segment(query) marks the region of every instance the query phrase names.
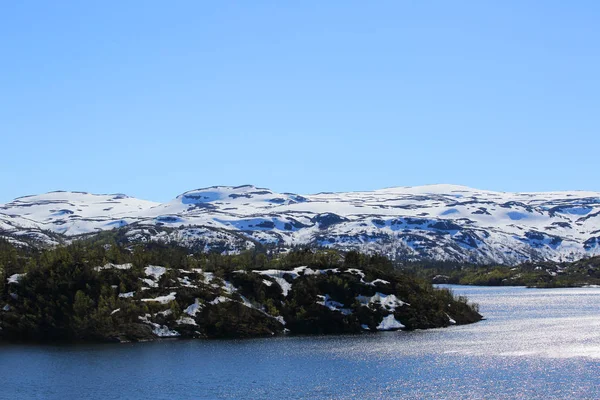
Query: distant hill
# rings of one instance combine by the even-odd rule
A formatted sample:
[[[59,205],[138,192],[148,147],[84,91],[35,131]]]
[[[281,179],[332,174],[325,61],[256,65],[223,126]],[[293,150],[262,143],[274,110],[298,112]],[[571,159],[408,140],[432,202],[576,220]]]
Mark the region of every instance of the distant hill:
[[[555,262],[551,261],[535,262],[528,262],[514,266],[490,266],[468,265],[436,263],[430,264],[423,263],[410,265],[404,270],[411,271],[435,283],[446,283],[491,286],[525,286],[542,288],[571,287],[600,286],[600,257],[598,256],[571,262]]]
[[[353,250],[383,254],[395,260],[432,260],[468,263],[514,265],[529,261],[571,261],[600,254],[600,192],[503,193],[473,189],[454,185],[431,185],[418,187],[399,187],[366,192],[326,193],[307,195],[280,193],[252,186],[219,186],[189,191],[164,204],[132,198],[122,194],[100,195],[77,192],[55,192],[39,195],[21,197],[0,206],[0,235],[15,244],[40,247],[64,244],[113,229],[122,243],[151,242],[176,243],[195,250],[215,250],[221,252],[236,252],[258,246],[278,250],[287,250],[294,247],[329,247],[344,251]]]

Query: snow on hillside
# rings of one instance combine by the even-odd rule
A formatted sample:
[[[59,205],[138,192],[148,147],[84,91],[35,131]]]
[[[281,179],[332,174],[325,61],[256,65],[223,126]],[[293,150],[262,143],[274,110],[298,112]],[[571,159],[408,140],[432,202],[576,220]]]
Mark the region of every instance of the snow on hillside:
[[[569,260],[600,254],[600,193],[590,192],[508,193],[479,190],[457,185],[434,185],[415,187],[398,187],[365,192],[327,193],[308,195],[282,193],[247,185],[236,187],[220,186],[189,191],[164,204],[135,199],[122,195],[97,195],[73,192],[53,192],[42,195],[22,197],[0,206],[0,234],[18,242],[31,240],[52,245],[79,235],[122,227],[129,241],[173,241],[201,250],[237,251],[262,243],[285,249],[293,245],[321,246],[384,253],[395,258],[412,260],[425,259],[450,260],[486,263],[497,262],[513,264],[527,260]]]
[[[0,225],[2,220],[7,219],[15,221],[15,226],[23,228],[36,228],[55,232],[60,234],[73,235],[92,232],[99,230],[105,230],[123,226],[135,221],[139,218],[138,214],[160,204],[133,198],[121,194],[105,195],[98,195],[80,192],[66,192],[58,191],[40,195],[20,197],[9,203],[0,206]]]

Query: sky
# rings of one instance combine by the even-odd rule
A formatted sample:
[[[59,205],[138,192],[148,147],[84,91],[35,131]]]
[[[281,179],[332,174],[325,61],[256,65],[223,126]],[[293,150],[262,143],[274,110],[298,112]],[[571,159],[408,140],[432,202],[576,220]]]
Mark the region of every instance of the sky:
[[[0,204],[19,196],[57,190],[120,193],[155,201],[168,201],[184,191],[208,186],[252,184],[278,191],[306,194],[324,191],[351,191],[440,183],[449,183],[500,191],[600,190],[600,23],[600,1],[531,1],[273,1],[207,2],[193,1],[22,1],[1,3],[0,9]]]

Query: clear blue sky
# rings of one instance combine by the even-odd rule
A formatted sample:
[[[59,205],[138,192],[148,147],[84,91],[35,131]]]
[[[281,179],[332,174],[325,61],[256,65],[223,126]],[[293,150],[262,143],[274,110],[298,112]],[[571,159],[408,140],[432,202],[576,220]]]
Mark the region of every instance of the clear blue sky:
[[[22,195],[61,189],[108,193],[118,192],[164,202],[187,190],[212,185],[254,184],[275,190],[303,193],[373,189],[394,186],[452,183],[493,190],[530,191],[579,189],[600,190],[600,1],[277,1],[212,2],[190,1],[23,1],[3,2],[0,6],[0,203]]]

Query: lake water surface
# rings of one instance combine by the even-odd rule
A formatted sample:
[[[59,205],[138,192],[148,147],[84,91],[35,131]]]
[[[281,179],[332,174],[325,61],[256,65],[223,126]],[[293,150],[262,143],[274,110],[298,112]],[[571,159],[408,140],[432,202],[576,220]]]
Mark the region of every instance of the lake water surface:
[[[422,331],[319,337],[285,337],[232,341],[177,340],[150,343],[58,346],[0,345],[0,399],[160,399],[353,398],[362,399],[395,398],[423,399],[427,398],[476,399],[504,398],[541,399],[600,399],[600,289],[536,289],[451,286],[456,294],[464,294],[479,304],[487,320],[472,325]]]

